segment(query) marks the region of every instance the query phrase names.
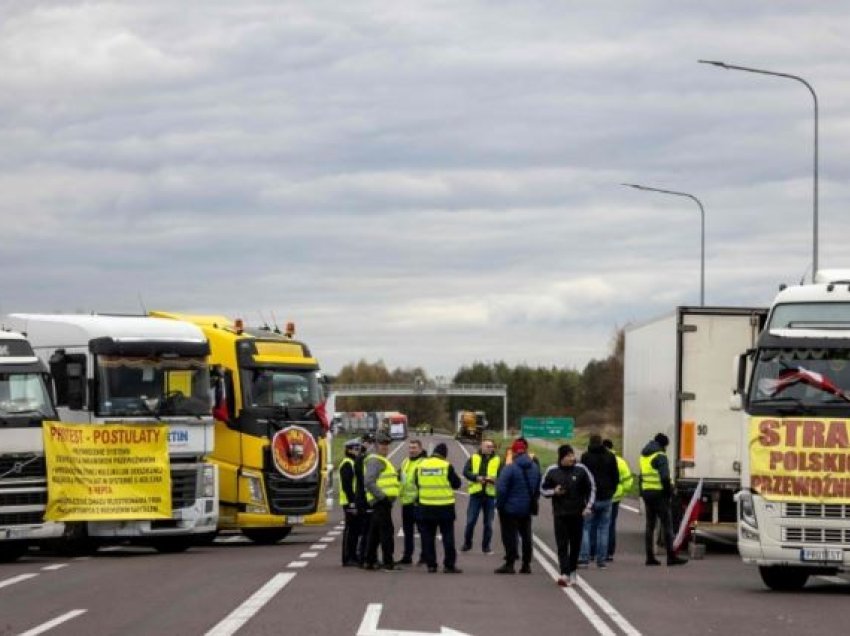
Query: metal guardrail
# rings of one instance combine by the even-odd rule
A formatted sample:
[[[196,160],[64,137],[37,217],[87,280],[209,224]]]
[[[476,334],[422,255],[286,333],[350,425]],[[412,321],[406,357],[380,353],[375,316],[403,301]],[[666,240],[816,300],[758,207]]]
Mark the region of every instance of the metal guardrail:
[[[329,388],[329,392],[338,396],[413,395],[455,395],[478,396],[507,396],[507,384],[440,384],[432,382],[414,383],[400,384],[332,384]]]

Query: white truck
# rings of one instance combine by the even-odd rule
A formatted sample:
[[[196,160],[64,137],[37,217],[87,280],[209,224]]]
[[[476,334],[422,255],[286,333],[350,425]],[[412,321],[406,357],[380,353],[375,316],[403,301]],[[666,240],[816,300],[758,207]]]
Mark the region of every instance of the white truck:
[[[768,310],[761,308],[718,307],[678,307],[673,312],[651,321],[625,328],[623,440],[624,457],[637,474],[641,449],[659,432],[666,434],[671,441],[667,451],[677,494],[674,503],[674,517],[688,502],[701,478],[703,485],[697,531],[702,536],[720,541],[734,541],[736,516],[734,494],[740,488],[742,452],[739,417],[728,410],[729,369],[736,355],[754,344]]]
[[[47,498],[46,473],[42,439],[41,425],[44,420],[56,420],[57,416],[47,385],[48,374],[45,366],[36,356],[27,340],[19,333],[0,331],[0,562],[10,562],[24,554],[30,544],[59,537],[63,534],[64,524],[43,521]]]
[[[11,314],[5,323],[26,334],[36,354],[50,369],[59,416],[63,422],[96,425],[118,424],[142,427],[164,423],[168,425],[168,433],[172,510],[171,519],[131,520],[100,520],[65,524],[64,542],[74,551],[87,550],[102,543],[127,541],[152,547],[161,552],[177,552],[209,539],[216,530],[218,514],[218,479],[216,467],[203,458],[212,451],[214,439],[208,361],[209,345],[199,327],[179,321],[137,316]],[[171,391],[169,386],[179,379],[184,391]]]
[[[731,408],[745,411],[745,418],[739,421],[742,445],[749,450],[742,459],[742,489],[738,496],[738,548],[744,563],[757,565],[765,585],[774,590],[795,590],[803,587],[811,575],[850,571],[850,272],[819,271],[814,284],[790,287],[780,291],[773,302],[767,324],[755,347],[739,355]]]

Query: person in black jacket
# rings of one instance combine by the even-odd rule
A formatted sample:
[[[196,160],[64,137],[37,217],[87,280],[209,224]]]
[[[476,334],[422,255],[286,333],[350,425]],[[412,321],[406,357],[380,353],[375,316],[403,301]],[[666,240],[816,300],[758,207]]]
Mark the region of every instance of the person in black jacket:
[[[585,521],[582,545],[579,560],[580,564],[588,564],[591,558],[595,558],[599,568],[606,568],[609,530],[613,497],[619,482],[619,472],[615,455],[603,446],[601,434],[591,434],[588,449],[581,457],[581,463],[585,465],[593,477],[596,488],[595,499],[591,516]]]
[[[586,467],[577,462],[573,448],[566,444],[558,447],[558,464],[550,466],[542,478],[541,492],[543,496],[551,498],[560,573],[557,583],[564,588],[577,582],[576,572],[583,531],[584,519],[592,514],[595,495],[595,484],[592,476]]]
[[[357,438],[346,441],[344,448],[345,455],[338,468],[340,485],[339,502],[344,512],[345,524],[342,543],[342,566],[357,566],[361,562],[358,553],[358,548],[363,530],[363,520],[364,516],[358,506],[358,493],[362,479],[362,465],[360,479],[357,478],[355,466],[361,451],[361,441]]]

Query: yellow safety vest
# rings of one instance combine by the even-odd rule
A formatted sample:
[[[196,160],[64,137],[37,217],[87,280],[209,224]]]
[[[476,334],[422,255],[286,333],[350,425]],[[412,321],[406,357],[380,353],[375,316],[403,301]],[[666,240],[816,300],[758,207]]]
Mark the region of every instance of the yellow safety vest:
[[[339,464],[338,471],[340,473],[343,466],[347,464],[350,464],[354,475],[352,485],[352,490],[356,493],[358,485],[356,473],[354,470],[355,463],[353,459],[349,457],[345,457]],[[346,506],[349,502],[348,498],[340,483],[339,498],[339,506]]]
[[[448,479],[450,462],[438,457],[429,457],[421,461],[416,468],[416,479],[418,483],[418,490],[419,504],[423,506],[440,506],[453,505],[455,501],[455,496]]]
[[[386,458],[380,455],[374,454],[370,454],[366,461],[376,458],[380,460],[384,463],[384,467],[377,480],[377,486],[384,494],[387,498],[398,498],[400,491],[400,482],[395,468],[391,462]],[[374,495],[367,490],[366,496],[367,502],[371,504],[375,499]]]
[[[425,459],[425,457],[420,457],[412,460],[408,457],[403,460],[401,467],[401,499],[402,505],[409,505],[415,503],[417,498],[417,488],[414,476],[415,470],[419,463]]]
[[[470,482],[468,488],[468,495],[474,495],[480,493],[483,487],[486,496],[496,497],[495,483],[487,483],[485,488],[479,482]],[[494,454],[489,461],[486,468],[486,477],[496,480],[500,463],[500,458]],[[471,472],[478,477],[482,460],[482,455],[477,453],[471,457]]]
[[[649,456],[645,456],[641,455],[639,460],[640,464],[640,486],[642,491],[659,491],[663,490],[660,473],[652,466],[652,462],[658,455],[665,455],[664,451],[658,451]]]
[[[633,483],[633,476],[629,465],[625,459],[617,455],[615,455],[617,462],[619,477],[617,488],[613,497],[613,502],[618,502],[622,500],[627,493],[631,490]]]

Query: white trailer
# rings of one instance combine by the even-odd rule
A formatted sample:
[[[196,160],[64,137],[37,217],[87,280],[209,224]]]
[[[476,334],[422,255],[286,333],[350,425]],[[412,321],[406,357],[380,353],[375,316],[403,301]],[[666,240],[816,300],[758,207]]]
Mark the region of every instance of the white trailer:
[[[0,330],[0,562],[13,561],[23,554],[30,544],[62,536],[64,524],[43,521],[47,498],[46,473],[41,428],[43,420],[56,420],[57,416],[47,385],[47,368],[36,356],[31,346],[21,334]]]
[[[737,354],[753,346],[764,323],[767,310],[762,308],[704,307],[678,307],[671,313],[651,321],[625,328],[623,441],[624,456],[637,474],[641,449],[660,431],[671,439],[667,451],[679,501],[686,505],[699,481],[704,480],[698,531],[716,538],[733,537],[736,512],[733,496],[740,486],[742,452],[739,416],[729,411],[730,370]]]
[[[140,316],[11,314],[5,322],[26,334],[36,354],[50,368],[59,415],[62,421],[95,425],[106,424],[127,424],[140,427],[164,423],[169,426],[169,455],[171,474],[172,518],[163,520],[105,520],[65,524],[65,541],[77,551],[99,543],[129,541],[151,546],[162,552],[181,551],[214,535],[218,517],[218,480],[216,466],[203,460],[213,449],[213,424],[208,363],[209,345],[200,328],[185,322]],[[177,377],[183,378],[184,391],[172,391],[168,384]]]

